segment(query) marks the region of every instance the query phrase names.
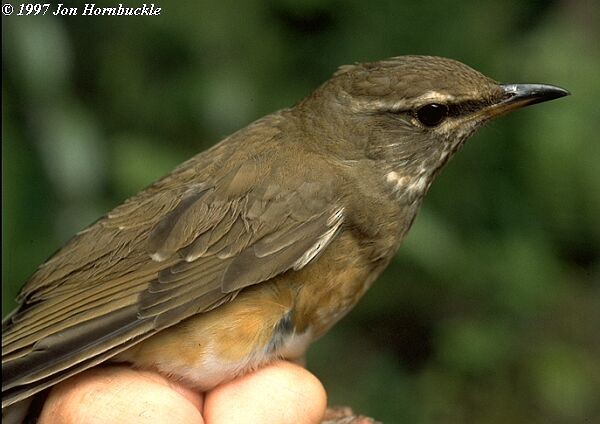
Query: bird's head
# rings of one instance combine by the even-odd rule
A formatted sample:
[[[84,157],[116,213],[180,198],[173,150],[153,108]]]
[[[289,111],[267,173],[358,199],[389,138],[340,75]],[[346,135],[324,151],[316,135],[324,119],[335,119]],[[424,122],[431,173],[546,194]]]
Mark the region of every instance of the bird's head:
[[[413,198],[422,197],[436,174],[475,130],[491,119],[524,106],[557,98],[570,94],[565,90],[551,85],[535,84],[501,84],[460,62],[446,58],[426,56],[401,56],[381,61],[344,66],[328,81],[303,103],[311,104],[314,111],[312,120],[326,135],[326,142],[339,152],[346,152],[378,162],[393,190],[404,197]]]

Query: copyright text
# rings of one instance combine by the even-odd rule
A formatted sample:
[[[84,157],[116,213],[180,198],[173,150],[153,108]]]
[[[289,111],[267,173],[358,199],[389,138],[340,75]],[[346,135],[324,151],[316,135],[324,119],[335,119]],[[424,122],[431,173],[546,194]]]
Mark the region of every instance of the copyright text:
[[[125,6],[121,3],[108,7],[102,6],[98,6],[94,3],[86,3],[82,6],[67,6],[61,2],[54,6],[50,3],[24,3],[13,6],[8,3],[2,4],[2,13],[7,16],[14,14],[17,16],[38,15],[71,16],[159,16],[161,13],[161,7],[156,7],[154,3],[135,6]]]

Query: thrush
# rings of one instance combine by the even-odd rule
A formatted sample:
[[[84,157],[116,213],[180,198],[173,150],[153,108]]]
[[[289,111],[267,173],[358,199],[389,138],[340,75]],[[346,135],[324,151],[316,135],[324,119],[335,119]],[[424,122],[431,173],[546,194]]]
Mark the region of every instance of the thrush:
[[[295,106],[264,117],[189,160],[82,231],[35,271],[18,296],[19,307],[3,321],[2,352],[2,408],[29,398],[67,378],[106,361],[127,362],[138,368],[155,370],[203,391],[280,358],[301,359],[309,346],[351,310],[391,260],[408,231],[434,178],[470,135],[489,120],[517,108],[565,96],[570,93],[556,86],[537,84],[501,84],[456,61],[440,57],[402,56],[376,62],[342,66],[331,78]]]

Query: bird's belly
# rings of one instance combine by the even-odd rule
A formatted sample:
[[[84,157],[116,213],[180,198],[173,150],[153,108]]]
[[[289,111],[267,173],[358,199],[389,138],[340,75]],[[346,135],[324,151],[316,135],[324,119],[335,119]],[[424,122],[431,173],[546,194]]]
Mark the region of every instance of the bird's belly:
[[[115,361],[125,361],[144,369],[154,369],[174,379],[183,381],[187,384],[199,390],[208,390],[223,382],[231,380],[280,358],[295,360],[303,356],[312,339],[312,333],[309,328],[301,333],[295,332],[291,319],[292,301],[290,290],[280,289],[279,285],[268,283],[242,291],[234,301],[223,305],[212,311],[192,317],[142,342],[114,358]]]
[[[191,367],[184,366],[174,371],[174,375],[185,376],[185,380],[189,382],[195,387],[204,390],[214,387],[223,382],[228,381],[257,369],[270,363],[277,359],[301,360],[312,339],[311,329],[302,334],[289,333],[283,336],[277,349],[269,349],[259,344],[246,355],[238,358],[228,358],[212,353],[206,354]],[[274,339],[280,335],[274,334]]]
[[[190,364],[173,362],[169,366],[161,368],[161,372],[177,379],[181,379],[201,391],[208,390],[224,382],[229,381],[267,365],[277,359],[281,358],[295,360],[301,358],[312,340],[310,331],[300,335],[294,334],[287,335],[280,348],[276,351],[266,349],[259,345],[245,355],[237,358],[225,357],[217,353],[218,348],[214,349],[209,345],[208,352],[198,357],[196,361]]]

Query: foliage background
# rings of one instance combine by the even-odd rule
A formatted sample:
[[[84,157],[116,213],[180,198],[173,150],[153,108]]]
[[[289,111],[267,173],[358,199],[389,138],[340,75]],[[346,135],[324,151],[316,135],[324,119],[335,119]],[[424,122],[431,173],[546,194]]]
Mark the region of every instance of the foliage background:
[[[329,77],[338,65],[404,54],[430,54],[454,57],[504,82],[548,82],[567,87],[574,95],[502,118],[475,136],[435,183],[412,230],[396,259],[361,304],[309,353],[309,367],[325,382],[332,404],[344,404],[389,423],[531,423],[600,423],[600,176],[599,172],[600,18],[598,2],[582,0],[542,1],[445,0],[433,2],[335,0],[180,2],[163,0],[161,17],[2,17],[2,245],[3,315],[14,305],[11,300],[28,275],[71,235],[184,160],[266,113],[291,105]]]

